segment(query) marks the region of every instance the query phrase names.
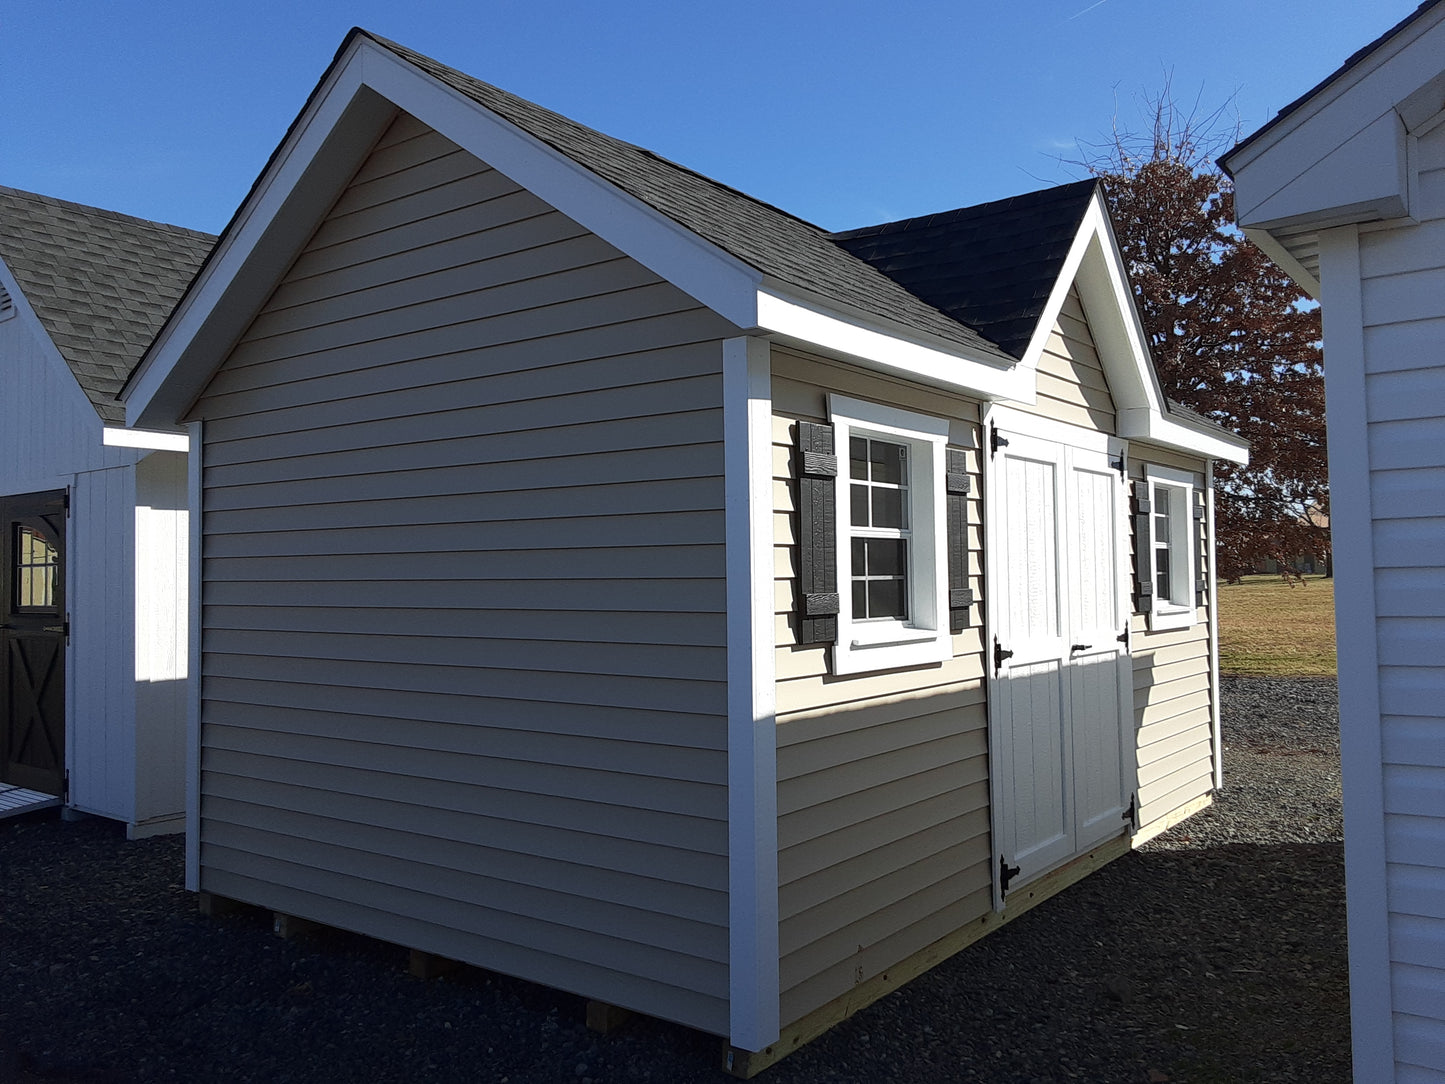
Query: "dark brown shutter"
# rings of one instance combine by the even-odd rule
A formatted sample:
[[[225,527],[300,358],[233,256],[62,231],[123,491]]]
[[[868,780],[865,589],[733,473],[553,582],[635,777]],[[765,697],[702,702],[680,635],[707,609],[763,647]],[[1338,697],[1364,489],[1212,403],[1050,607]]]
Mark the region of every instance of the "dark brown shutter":
[[[951,632],[958,632],[968,627],[970,607],[974,600],[973,592],[969,587],[967,544],[967,502],[971,487],[971,480],[967,472],[967,458],[964,450],[946,449],[946,471],[945,498],[947,509],[947,559],[949,590],[949,627]]]
[[[837,636],[837,615],[839,608],[836,560],[836,540],[835,479],[838,469],[833,426],[800,420],[797,424],[797,464],[799,500],[799,581],[797,591],[797,638],[799,643],[833,643]]]
[[[1206,606],[1209,587],[1208,570],[1207,535],[1205,529],[1205,493],[1200,490],[1194,490],[1193,520],[1196,561],[1196,606]]]
[[[1134,613],[1151,613],[1153,598],[1153,564],[1151,548],[1151,521],[1152,505],[1150,495],[1150,484],[1147,478],[1134,481],[1132,485],[1133,497],[1134,543]]]

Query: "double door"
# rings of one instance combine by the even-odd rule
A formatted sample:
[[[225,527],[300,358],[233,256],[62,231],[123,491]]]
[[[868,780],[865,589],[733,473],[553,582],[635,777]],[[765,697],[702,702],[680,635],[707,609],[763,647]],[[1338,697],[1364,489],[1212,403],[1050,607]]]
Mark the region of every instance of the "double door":
[[[64,555],[66,515],[63,491],[0,498],[0,630],[0,760],[0,782],[59,796],[63,795],[65,744],[65,648],[67,637],[65,600]]]
[[[1127,643],[1123,567],[1127,555],[1124,486],[1118,459],[1105,447],[1088,448],[1009,431],[994,443],[989,495],[992,512],[990,710],[995,847],[1000,896],[1129,827],[1132,786],[1132,682]]]

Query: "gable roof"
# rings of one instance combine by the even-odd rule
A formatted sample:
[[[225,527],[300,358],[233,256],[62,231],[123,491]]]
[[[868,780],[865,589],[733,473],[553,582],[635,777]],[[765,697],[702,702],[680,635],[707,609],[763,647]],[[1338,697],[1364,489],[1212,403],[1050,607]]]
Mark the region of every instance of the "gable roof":
[[[893,323],[898,323],[1003,362],[1013,361],[975,330],[959,322],[854,255],[821,228],[645,149],[604,134],[463,73],[387,39],[358,28],[350,35],[365,37],[503,118],[766,276]]]
[[[1084,180],[970,207],[832,234],[835,241],[938,309],[981,333],[1014,358],[1024,357],[1056,286],[1099,182]]]
[[[124,407],[115,399],[134,365],[141,358],[216,240],[212,235],[6,187],[0,185],[0,253],[43,326],[104,423],[124,424]]]

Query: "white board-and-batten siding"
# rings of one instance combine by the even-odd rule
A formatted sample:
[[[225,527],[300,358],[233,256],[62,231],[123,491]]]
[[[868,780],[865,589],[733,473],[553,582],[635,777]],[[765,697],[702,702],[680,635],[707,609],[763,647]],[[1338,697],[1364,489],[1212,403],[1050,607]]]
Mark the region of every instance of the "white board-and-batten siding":
[[[796,644],[795,619],[797,492],[794,448],[796,419],[827,421],[826,391],[950,418],[950,444],[966,448],[973,489],[968,503],[970,582],[982,597],[977,403],[774,347],[772,354],[777,668],[777,736],[781,1016],[785,1027],[991,909],[986,722],[980,609],[971,627],[953,637],[954,658],[940,665],[842,677],[829,674],[827,646]]]
[[[376,147],[196,405],[205,429],[200,887],[723,1034],[728,1032],[727,718],[721,342],[736,329],[436,133],[402,114]]]
[[[1340,674],[1346,810],[1346,851],[1352,915],[1352,955],[1367,953],[1366,933],[1382,959],[1377,972],[1352,959],[1352,979],[1391,1007],[1396,1080],[1435,1079],[1445,1068],[1445,825],[1445,741],[1445,472],[1445,313],[1445,124],[1438,124],[1414,143],[1412,220],[1348,228],[1349,237],[1322,235],[1322,275],[1331,434],[1331,471],[1336,493],[1337,605],[1351,620],[1340,622]],[[1369,735],[1376,709],[1379,731]]]

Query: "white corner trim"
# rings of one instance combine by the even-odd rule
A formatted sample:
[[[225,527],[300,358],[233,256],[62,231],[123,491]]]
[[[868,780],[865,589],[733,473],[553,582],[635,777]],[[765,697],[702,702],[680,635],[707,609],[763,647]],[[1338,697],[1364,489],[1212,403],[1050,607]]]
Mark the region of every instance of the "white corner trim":
[[[185,833],[185,888],[192,892],[200,890],[200,797],[202,662],[202,563],[203,423],[198,420],[188,425],[189,442],[187,479],[188,563],[187,631],[188,635],[188,679],[186,691]]]
[[[1356,1080],[1392,1080],[1395,1072],[1383,770],[1372,520],[1360,255],[1357,227],[1347,225],[1320,233],[1322,300],[1327,367],[1326,381],[1335,581],[1337,652],[1345,848],[1347,923],[1354,1065]]]
[[[765,339],[739,336],[723,343],[728,720],[729,900],[729,1042],[741,1050],[760,1051],[778,1039],[780,1032],[779,925],[777,854],[776,728],[771,405],[770,347]]]
[[[102,440],[104,446],[151,450],[185,452],[189,449],[189,437],[184,433],[169,433],[107,426],[103,429]]]
[[[1210,459],[1205,466],[1205,518],[1207,554],[1209,659],[1211,692],[1211,725],[1214,765],[1214,787],[1217,791],[1224,786],[1222,732],[1222,717],[1220,697],[1219,610],[1216,539],[1214,462]]]
[[[756,297],[757,327],[787,339],[848,355],[871,369],[916,380],[941,388],[990,399],[1001,397],[1028,403],[1036,401],[1034,373],[1017,364],[1007,368],[989,361],[969,358],[962,353],[924,344],[850,321],[782,293],[777,287],[759,288]]]

